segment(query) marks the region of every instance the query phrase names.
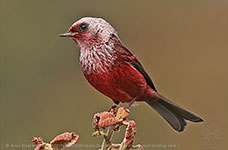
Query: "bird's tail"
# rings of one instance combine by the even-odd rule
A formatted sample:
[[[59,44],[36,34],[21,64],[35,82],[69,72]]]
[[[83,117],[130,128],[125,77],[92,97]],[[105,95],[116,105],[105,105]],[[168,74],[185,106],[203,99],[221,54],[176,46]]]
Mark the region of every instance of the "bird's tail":
[[[182,108],[176,104],[172,102],[168,99],[161,95],[160,94],[160,99],[156,100],[146,101],[146,103],[150,106],[164,118],[172,127],[172,128],[178,132],[180,132],[184,131],[185,127],[187,124],[186,120],[193,122],[203,122],[203,119],[196,115]]]

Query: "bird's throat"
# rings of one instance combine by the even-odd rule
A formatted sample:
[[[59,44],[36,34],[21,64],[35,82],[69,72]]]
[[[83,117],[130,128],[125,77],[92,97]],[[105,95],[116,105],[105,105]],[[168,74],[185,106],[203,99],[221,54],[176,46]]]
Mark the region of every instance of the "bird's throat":
[[[81,47],[80,50],[80,64],[83,72],[87,74],[96,74],[107,73],[111,68],[114,63],[115,59],[115,57],[114,52],[110,46],[106,44],[99,43],[89,48],[87,47]]]

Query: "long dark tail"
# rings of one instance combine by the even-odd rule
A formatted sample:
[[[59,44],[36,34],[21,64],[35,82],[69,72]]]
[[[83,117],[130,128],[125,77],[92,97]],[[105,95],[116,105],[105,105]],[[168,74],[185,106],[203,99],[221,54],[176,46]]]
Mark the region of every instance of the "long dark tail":
[[[146,103],[150,106],[164,118],[172,127],[172,128],[178,132],[180,132],[184,131],[185,127],[187,124],[186,120],[193,122],[203,122],[203,119],[196,115],[186,110],[185,110],[161,95],[160,94],[160,99],[156,100],[147,101]]]

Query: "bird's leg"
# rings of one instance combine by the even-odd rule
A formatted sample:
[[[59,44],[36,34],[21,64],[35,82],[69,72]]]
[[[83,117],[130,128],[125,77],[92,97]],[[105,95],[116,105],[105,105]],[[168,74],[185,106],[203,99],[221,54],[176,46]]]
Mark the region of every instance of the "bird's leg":
[[[118,106],[120,102],[116,100],[113,100],[114,103],[113,104],[111,107],[112,108],[109,108],[108,112],[115,112],[115,110]]]
[[[132,105],[135,101],[137,98],[138,97],[134,97],[131,101],[127,103],[129,108],[131,105],[132,107]]]

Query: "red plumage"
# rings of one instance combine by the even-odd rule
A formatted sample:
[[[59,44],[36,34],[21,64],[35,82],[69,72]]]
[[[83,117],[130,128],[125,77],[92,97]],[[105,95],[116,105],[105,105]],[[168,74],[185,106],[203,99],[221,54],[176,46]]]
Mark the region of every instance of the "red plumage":
[[[187,124],[186,120],[194,122],[199,122],[203,121],[200,117],[183,109],[158,93],[151,79],[135,56],[125,47],[124,47],[115,30],[108,22],[100,18],[85,17],[79,20],[72,25],[67,33],[59,35],[65,37],[70,37],[79,45],[81,54],[80,55],[80,64],[85,77],[93,87],[105,95],[111,98],[114,102],[131,103],[135,101],[144,101],[157,111],[176,131],[183,131]]]
[[[101,48],[92,47],[95,50],[89,50],[91,57],[86,57],[83,59],[81,59],[81,64],[83,72],[86,78],[91,85],[99,91],[113,100],[116,100],[123,103],[130,102],[135,99],[137,101],[144,101],[153,97],[156,99],[158,97],[154,91],[148,86],[145,79],[141,73],[133,66],[133,63],[138,64],[136,57],[132,54],[125,48],[121,44],[119,40],[114,36]],[[103,53],[103,51],[109,51],[110,56],[113,60],[109,60],[108,56],[103,57],[98,53]],[[98,62],[94,65],[88,65],[88,61]],[[113,45],[110,48],[109,45]],[[113,42],[114,44],[109,44]],[[115,50],[118,49],[118,51]]]

